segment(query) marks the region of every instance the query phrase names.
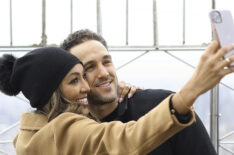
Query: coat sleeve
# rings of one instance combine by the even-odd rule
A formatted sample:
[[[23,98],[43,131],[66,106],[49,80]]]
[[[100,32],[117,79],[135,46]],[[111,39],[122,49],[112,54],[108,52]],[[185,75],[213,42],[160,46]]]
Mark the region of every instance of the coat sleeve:
[[[187,126],[191,125],[195,121],[194,112],[190,111],[192,116],[190,122],[186,124],[179,123],[175,116],[171,112],[169,106],[169,102],[171,95],[159,105],[137,121],[132,121],[125,124],[118,121],[114,121],[109,123],[98,123],[86,117],[70,113],[66,113],[62,114],[52,121],[52,129],[54,134],[54,138],[56,146],[61,154],[98,154],[103,155],[112,154],[116,155],[131,154],[146,154],[154,149],[173,135]]]

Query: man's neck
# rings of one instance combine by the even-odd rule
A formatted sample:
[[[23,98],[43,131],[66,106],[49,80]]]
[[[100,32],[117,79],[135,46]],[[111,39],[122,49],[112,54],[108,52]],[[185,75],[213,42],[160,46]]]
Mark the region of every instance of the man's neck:
[[[114,102],[101,105],[89,104],[89,109],[91,113],[92,114],[98,118],[98,119],[102,119],[104,118],[114,111],[118,105],[118,100],[114,101]]]

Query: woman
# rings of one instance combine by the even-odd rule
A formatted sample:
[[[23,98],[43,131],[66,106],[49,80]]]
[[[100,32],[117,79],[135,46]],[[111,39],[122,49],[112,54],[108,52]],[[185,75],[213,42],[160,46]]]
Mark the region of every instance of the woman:
[[[182,88],[180,92],[165,99],[162,103],[136,122],[132,121],[125,124],[120,122],[100,123],[81,115],[83,107],[87,106],[87,94],[89,88],[84,78],[83,68],[82,64],[76,57],[61,49],[52,47],[48,48],[42,48],[34,50],[22,57],[17,59],[10,55],[3,56],[0,60],[0,88],[3,93],[10,95],[16,95],[21,91],[30,102],[31,106],[37,109],[35,113],[26,113],[22,115],[20,126],[20,131],[14,141],[17,154],[29,155],[46,154],[141,154],[146,154],[152,150],[177,132],[188,126],[194,122],[194,114],[190,107],[198,96],[215,85],[226,73],[215,78],[215,74],[205,78],[204,80],[209,82],[209,84],[198,85],[199,79],[207,75],[207,70],[211,68],[206,69],[210,62],[204,58],[201,61],[194,75],[189,82]],[[204,54],[217,53],[222,56],[218,50],[217,43],[212,43]],[[184,123],[180,123],[176,117],[190,112],[189,118]],[[227,60],[222,60],[223,66],[220,66],[219,70],[232,62],[233,57]],[[234,46],[228,46],[227,51],[233,49]],[[230,68],[228,72],[234,71]],[[218,73],[218,71],[214,71],[213,73]],[[194,90],[193,94],[190,90]]]

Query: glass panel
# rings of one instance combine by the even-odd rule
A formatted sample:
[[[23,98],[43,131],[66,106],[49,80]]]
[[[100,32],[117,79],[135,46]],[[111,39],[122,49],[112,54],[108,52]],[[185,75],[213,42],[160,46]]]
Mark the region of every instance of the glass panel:
[[[126,0],[117,0],[119,1],[113,0],[103,0],[101,1],[102,11],[101,9],[102,15],[102,19],[103,35],[107,40],[109,45],[125,45],[126,39],[126,24]]]
[[[175,0],[160,0],[162,1],[157,1],[157,6],[158,30],[159,45],[163,45],[174,44],[172,45],[182,44],[182,39],[183,33],[182,35],[183,25],[183,1],[181,0],[173,1]]]
[[[211,40],[212,35],[211,34],[211,28],[209,16],[209,12],[211,9],[211,2],[213,1],[195,0],[197,1],[191,0],[186,0],[186,44],[193,45],[193,44],[198,45],[200,45],[204,43],[209,43]]]
[[[41,14],[41,8],[42,4],[41,0],[19,0],[21,1],[16,0],[12,0],[12,11],[13,17],[12,15],[13,25],[13,44],[16,45],[26,45],[39,44],[41,40],[41,29],[42,25],[41,20],[42,19]]]
[[[16,97],[10,96],[8,96],[0,92],[0,133],[4,130],[16,123],[20,121],[21,115],[23,112],[27,112],[32,110],[27,100],[21,93],[18,95],[16,96],[20,97],[20,99]],[[13,140],[16,135],[17,134],[19,129],[19,125],[16,125],[15,127],[8,130],[2,134],[0,134],[0,141],[8,141]],[[6,152],[7,154],[16,155],[14,147],[12,143],[8,143],[4,144],[0,144],[0,150]],[[0,56],[2,56],[4,54],[12,54],[16,57],[20,57],[27,53],[24,52],[0,52]],[[0,153],[1,155],[1,151]]]
[[[129,44],[132,45],[153,45],[153,21],[152,23],[153,17],[153,1],[151,0],[145,1],[147,0],[129,0]]]
[[[0,40],[0,46],[3,45],[10,45],[10,4],[9,0],[4,0],[6,1],[0,1],[0,11],[1,9],[0,18],[1,23],[0,30],[0,35],[1,33]]]
[[[234,91],[222,85],[220,85],[220,94],[219,98],[220,102],[220,114],[221,114],[219,127],[219,131],[220,137],[218,138],[222,138],[225,135],[229,133],[234,131],[233,115],[234,111]],[[233,78],[234,76],[232,73],[231,75],[229,75],[223,80],[221,81],[226,84],[227,84],[233,88],[234,84]],[[233,134],[223,139],[220,143],[227,142],[234,142],[234,136]],[[223,144],[221,145],[231,150],[234,150],[234,145],[232,144]],[[221,149],[220,150],[220,154],[227,154],[227,152],[225,150]],[[231,79],[233,80],[230,80]]]
[[[233,0],[216,0],[216,9],[229,10],[232,12],[232,16],[234,17],[234,11],[233,4]]]
[[[46,24],[47,42],[49,44],[60,44],[70,32],[70,1],[66,0],[48,0],[50,1],[46,1]]]
[[[73,30],[74,32],[81,29],[87,29],[87,28],[91,30],[96,32],[97,30],[97,22],[96,17],[97,19],[96,10],[97,12],[96,5],[96,0],[73,0]]]

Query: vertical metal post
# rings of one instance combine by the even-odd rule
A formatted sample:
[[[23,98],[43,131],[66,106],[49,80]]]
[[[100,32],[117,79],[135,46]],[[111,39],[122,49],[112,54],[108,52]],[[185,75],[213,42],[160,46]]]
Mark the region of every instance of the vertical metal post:
[[[217,84],[211,91],[210,97],[211,95],[210,111],[211,115],[210,116],[210,132],[211,140],[214,146],[214,147],[217,152],[218,155],[219,151],[219,87]],[[212,9],[215,9],[215,0],[212,0]],[[212,38],[213,40],[213,35]]]
[[[212,0],[212,9],[215,9],[216,7],[216,1],[214,0]]]
[[[211,96],[210,113],[211,113],[210,120],[210,132],[211,140],[217,153],[220,151],[218,151],[219,149],[219,87],[217,84],[211,91]]]
[[[102,30],[101,19],[101,9],[100,0],[97,0],[97,32],[98,34],[102,34]]]
[[[70,33],[74,32],[73,31],[73,0],[71,0],[70,3]]]
[[[158,29],[157,24],[157,9],[156,0],[153,0],[153,31],[154,37],[153,35],[154,39],[154,46],[157,47],[158,45],[158,38],[157,34],[158,30],[157,32]]]
[[[128,45],[128,28],[129,16],[128,12],[129,8],[128,3],[130,1],[126,0],[126,45]]]
[[[215,9],[216,7],[216,5],[215,0],[212,0],[212,9]],[[213,32],[211,32],[211,36],[212,40],[214,40],[214,36]]]
[[[186,5],[185,0],[183,0],[183,42],[182,43],[184,46],[185,42],[185,31],[186,23],[185,25],[186,17]]]
[[[12,0],[10,0],[10,46],[14,45],[13,44],[13,38],[12,35],[13,37],[12,30]]]
[[[41,39],[42,37],[41,44],[39,45],[44,46],[46,46],[47,42],[47,38],[46,34],[45,30],[46,32],[46,0],[42,0],[42,34]]]

